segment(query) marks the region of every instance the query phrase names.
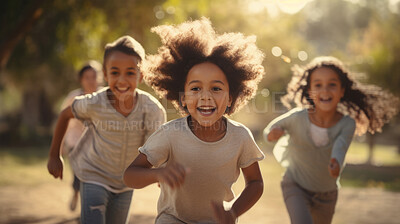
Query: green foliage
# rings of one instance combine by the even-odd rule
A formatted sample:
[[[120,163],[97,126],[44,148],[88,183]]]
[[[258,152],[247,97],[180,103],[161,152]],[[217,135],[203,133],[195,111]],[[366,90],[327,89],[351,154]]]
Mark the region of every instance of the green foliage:
[[[399,88],[400,84],[400,37],[398,33],[400,29],[400,18],[399,14],[389,13],[384,17],[376,15],[372,18],[368,26],[362,36],[357,36],[349,43],[349,48],[358,59],[358,63],[357,67],[368,75],[370,83],[374,83],[390,90],[398,95],[400,94]]]
[[[175,0],[156,0],[152,1],[138,0],[89,0],[85,1],[71,0],[59,0],[27,1],[17,0],[3,2],[0,11],[0,40],[2,44],[11,33],[15,31],[31,8],[38,5],[43,9],[43,15],[22,39],[15,48],[4,71],[0,71],[0,91],[7,92],[0,95],[1,100],[11,92],[16,93],[11,99],[7,98],[7,109],[1,109],[0,113],[12,113],[21,114],[33,110],[22,105],[29,97],[40,96],[36,93],[40,90],[50,105],[57,105],[70,90],[78,87],[76,74],[82,64],[91,59],[102,61],[104,45],[123,35],[131,35],[141,43],[148,53],[155,53],[160,43],[159,38],[149,31],[151,27],[162,24],[176,24],[190,19],[194,20],[204,16],[210,18],[217,32],[241,32],[247,35],[256,35],[258,45],[265,54],[266,75],[260,84],[258,94],[247,109],[235,116],[253,129],[261,130],[273,116],[277,116],[279,112],[273,110],[291,77],[290,67],[296,64],[303,64],[318,55],[332,55],[338,57],[357,71],[366,73],[369,78],[367,81],[381,86],[399,94],[400,78],[400,37],[397,32],[400,28],[400,15],[390,11],[387,0],[367,0],[356,3],[342,0],[314,0],[299,12],[294,14],[272,14],[265,7],[255,12],[248,7],[256,0],[201,0],[197,1]],[[282,56],[273,56],[270,50],[274,47],[279,47],[282,51]],[[306,61],[300,60],[297,54],[300,50],[309,54]],[[262,89],[270,92],[268,96],[260,96]],[[53,106],[54,112],[59,109]]]

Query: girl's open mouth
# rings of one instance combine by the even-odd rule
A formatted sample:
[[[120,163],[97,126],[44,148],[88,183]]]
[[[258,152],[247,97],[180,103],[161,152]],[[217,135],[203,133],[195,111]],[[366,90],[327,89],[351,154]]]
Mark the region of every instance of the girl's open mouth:
[[[216,112],[216,107],[197,107],[197,109],[202,115],[207,116],[212,115],[210,114],[214,113],[215,110]]]
[[[320,98],[320,102],[324,103],[328,103],[332,101],[332,98],[330,97],[328,98]]]
[[[118,92],[123,93],[127,92],[130,88],[128,87],[115,87],[115,88]]]

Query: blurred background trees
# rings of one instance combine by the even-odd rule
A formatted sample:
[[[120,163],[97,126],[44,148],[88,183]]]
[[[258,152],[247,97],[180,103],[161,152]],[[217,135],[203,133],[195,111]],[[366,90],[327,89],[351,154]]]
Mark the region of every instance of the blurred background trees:
[[[398,96],[400,95],[400,3],[395,0],[310,0],[297,1],[259,0],[155,0],[151,1],[139,0],[85,0],[40,0],[36,1],[8,0],[3,2],[0,13],[0,144],[12,145],[21,142],[25,144],[47,144],[62,100],[69,91],[78,87],[76,74],[81,65],[91,59],[102,61],[104,45],[122,35],[131,35],[143,44],[148,53],[155,53],[160,43],[158,36],[150,32],[151,27],[162,24],[174,24],[204,16],[209,18],[218,32],[242,32],[247,35],[257,35],[257,45],[265,52],[265,61],[266,75],[259,87],[258,96],[233,118],[247,124],[257,136],[272,118],[283,112],[278,98],[284,94],[286,85],[291,76],[290,67],[296,64],[305,64],[315,57],[322,55],[332,55],[338,57],[360,76],[363,82],[376,84],[388,89]],[[163,101],[169,112],[169,119],[177,117],[171,105]],[[143,84],[142,88],[152,91]]]

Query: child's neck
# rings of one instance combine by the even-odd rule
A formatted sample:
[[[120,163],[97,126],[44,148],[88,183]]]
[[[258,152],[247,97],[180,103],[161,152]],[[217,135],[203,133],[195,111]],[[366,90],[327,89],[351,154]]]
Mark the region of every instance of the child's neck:
[[[208,127],[203,126],[200,124],[190,116],[188,118],[188,123],[191,130],[195,135],[197,137],[201,140],[207,142],[214,142],[220,140],[225,136],[227,129],[227,123],[226,118],[223,117],[216,122],[212,125]]]
[[[118,112],[124,116],[126,117],[132,112],[135,107],[137,99],[137,95],[136,92],[132,95],[123,97],[123,99],[117,99],[114,94],[110,91],[109,91],[107,95],[109,100],[111,104],[116,110]]]
[[[323,128],[329,128],[335,125],[343,116],[343,115],[336,110],[328,111],[323,111],[316,109],[309,109],[308,111],[308,115],[310,119],[311,122],[316,125]]]

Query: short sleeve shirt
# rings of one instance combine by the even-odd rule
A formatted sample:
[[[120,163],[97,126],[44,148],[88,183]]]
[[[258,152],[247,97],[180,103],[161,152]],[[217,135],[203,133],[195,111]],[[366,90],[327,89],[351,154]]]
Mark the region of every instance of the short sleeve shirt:
[[[233,183],[236,181],[240,173],[240,168],[244,168],[249,166],[255,162],[263,159],[264,155],[255,142],[251,133],[246,127],[239,123],[227,119],[227,131],[225,135],[221,140],[214,142],[205,142],[196,137],[190,129],[187,122],[188,117],[184,117],[170,122],[164,125],[152,135],[139,151],[147,156],[148,161],[155,167],[159,167],[172,162],[176,162],[191,170],[186,176],[184,184],[178,189],[171,189],[167,185],[161,184],[161,193],[158,204],[158,214],[164,213],[172,215],[185,222],[190,223],[215,223],[211,206],[211,201],[230,201],[234,198],[234,194],[231,188]]]
[[[75,117],[83,122],[88,126],[88,130],[83,134],[78,144],[70,154],[72,167],[76,175],[81,181],[101,185],[113,192],[121,192],[129,190],[123,182],[123,173],[125,170],[138,154],[138,148],[143,145],[145,141],[160,125],[164,123],[166,118],[165,111],[161,104],[151,95],[141,90],[137,89],[137,104],[131,113],[126,117],[119,113],[115,109],[111,104],[107,96],[108,86],[94,93],[77,97],[72,105],[72,110]]]
[[[82,123],[82,122],[74,118],[71,118],[69,122],[68,127],[63,139],[64,143],[64,144],[61,145],[63,153],[65,149],[69,151],[73,148],[79,139],[83,132],[85,127]],[[75,97],[83,94],[83,90],[81,89],[77,89],[70,92],[62,104],[61,109],[62,110],[71,105]]]

